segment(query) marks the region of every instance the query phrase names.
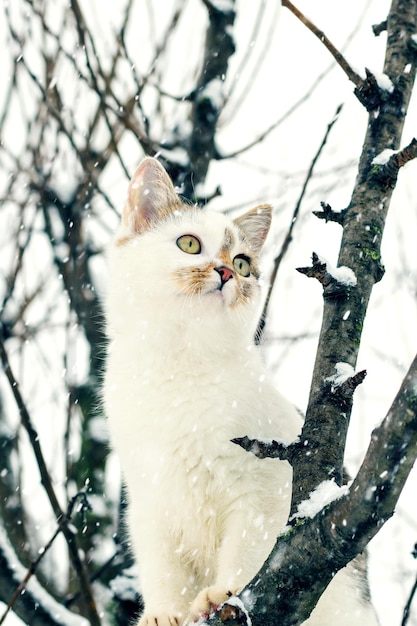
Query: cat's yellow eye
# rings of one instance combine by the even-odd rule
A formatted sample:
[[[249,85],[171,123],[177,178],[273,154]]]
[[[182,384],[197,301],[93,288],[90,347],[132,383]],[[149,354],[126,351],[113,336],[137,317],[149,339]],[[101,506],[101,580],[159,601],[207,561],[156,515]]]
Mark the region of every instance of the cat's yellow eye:
[[[244,255],[237,255],[233,260],[233,265],[235,269],[238,273],[244,277],[249,277],[250,275],[250,259]]]
[[[176,241],[177,246],[184,252],[191,254],[199,254],[201,251],[201,245],[199,240],[195,236],[186,234],[187,235],[180,236]]]

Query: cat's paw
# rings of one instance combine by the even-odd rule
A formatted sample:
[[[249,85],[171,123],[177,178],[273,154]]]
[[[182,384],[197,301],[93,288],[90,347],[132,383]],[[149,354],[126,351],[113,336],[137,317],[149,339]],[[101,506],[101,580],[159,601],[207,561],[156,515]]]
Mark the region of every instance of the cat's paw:
[[[147,613],[143,614],[136,626],[180,626],[183,622],[183,617],[177,613],[177,615],[162,612],[157,614]]]
[[[216,611],[228,598],[235,593],[220,586],[212,585],[201,590],[191,605],[188,622],[197,621],[201,616],[208,617],[212,611]]]

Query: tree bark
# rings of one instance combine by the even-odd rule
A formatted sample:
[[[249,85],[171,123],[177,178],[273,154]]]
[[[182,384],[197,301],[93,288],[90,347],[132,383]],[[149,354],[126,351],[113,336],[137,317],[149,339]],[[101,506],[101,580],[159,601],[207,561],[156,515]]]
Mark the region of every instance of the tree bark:
[[[360,344],[363,325],[373,285],[383,277],[380,249],[382,236],[399,166],[391,173],[388,165],[375,165],[372,160],[385,149],[398,150],[415,78],[415,52],[411,37],[417,30],[417,1],[393,0],[387,21],[388,34],[384,70],[392,83],[392,90],[380,89],[379,107],[369,112],[369,122],[350,204],[342,215],[343,234],[337,266],[346,266],[352,270],[357,280],[357,285],[347,285],[337,290],[323,288],[324,305],[323,317],[308,406],[298,456],[294,461],[294,482],[292,510],[322,481],[334,477],[341,485],[343,470],[343,455],[354,395],[341,399],[333,390],[331,382],[337,363],[346,363],[355,368]],[[410,67],[410,72],[404,72],[404,67]]]
[[[243,602],[247,593],[254,599],[251,610],[255,624],[265,626],[296,626],[306,620],[335,573],[364,550],[367,544],[393,514],[397,501],[417,456],[417,355],[387,415],[379,426],[373,431],[371,442],[361,467],[347,494],[331,503],[314,517],[298,520],[292,528],[277,540],[275,548],[258,574],[242,594]]]

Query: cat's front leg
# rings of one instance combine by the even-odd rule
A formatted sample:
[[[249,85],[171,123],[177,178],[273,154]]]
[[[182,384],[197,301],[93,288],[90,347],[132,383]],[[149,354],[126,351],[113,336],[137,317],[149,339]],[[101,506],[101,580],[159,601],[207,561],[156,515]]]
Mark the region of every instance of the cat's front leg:
[[[202,589],[191,603],[189,617],[190,621],[197,621],[201,615],[207,615],[228,600],[230,596],[238,594],[252,579],[259,570],[273,547],[277,533],[275,520],[265,515],[248,515],[244,508],[239,507],[229,514],[217,558],[217,574],[213,584]],[[254,494],[253,500],[257,499]]]
[[[268,553],[268,548],[263,546],[259,547],[261,529],[257,528],[247,519],[242,510],[234,512],[227,521],[226,527],[217,557],[216,578],[213,584],[202,589],[191,603],[189,617],[189,621],[197,621],[201,615],[208,615],[215,610],[231,596],[237,594],[250,581],[262,564]]]
[[[191,605],[187,623],[195,622],[198,621],[201,616],[209,616],[211,612],[216,610],[233,595],[239,591],[238,588],[232,591],[231,589],[225,589],[224,584],[214,585],[202,589],[194,600]]]
[[[188,612],[190,598],[188,594],[190,585],[185,567],[180,561],[171,537],[165,531],[166,521],[159,520],[152,524],[143,524],[140,528],[140,542],[137,549],[139,563],[141,592],[144,602],[144,611],[137,626],[180,626]]]

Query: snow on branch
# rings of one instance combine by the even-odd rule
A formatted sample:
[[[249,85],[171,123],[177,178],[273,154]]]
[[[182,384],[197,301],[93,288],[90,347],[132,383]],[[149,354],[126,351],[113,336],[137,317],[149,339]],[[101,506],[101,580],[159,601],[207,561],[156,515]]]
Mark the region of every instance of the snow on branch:
[[[375,111],[380,107],[384,100],[384,92],[392,93],[392,84],[380,79],[378,80],[377,76],[367,68],[365,68],[365,78],[361,78],[360,83],[355,88],[354,92],[359,101],[364,105],[368,112]]]
[[[364,380],[367,374],[366,370],[363,370],[355,374],[351,364],[340,362],[335,365],[336,373],[328,378],[327,381],[331,383],[331,389],[332,393],[335,393],[346,398],[350,398],[353,394],[355,390]]]
[[[315,278],[323,285],[324,296],[334,296],[345,292],[350,288],[356,286],[357,282],[356,276],[350,268],[343,266],[334,268],[326,261],[313,252],[312,255],[312,266],[296,268],[298,272],[307,276]]]
[[[332,502],[340,498],[348,493],[349,489],[348,485],[339,486],[334,479],[324,481],[318,485],[314,491],[310,493],[307,499],[302,501],[298,505],[297,510],[293,515],[290,520],[302,518],[312,518],[316,515]]]
[[[373,174],[378,181],[385,187],[392,188],[395,186],[400,168],[417,157],[417,139],[413,138],[409,144],[402,149],[397,151],[387,148],[383,150],[372,159]]]

